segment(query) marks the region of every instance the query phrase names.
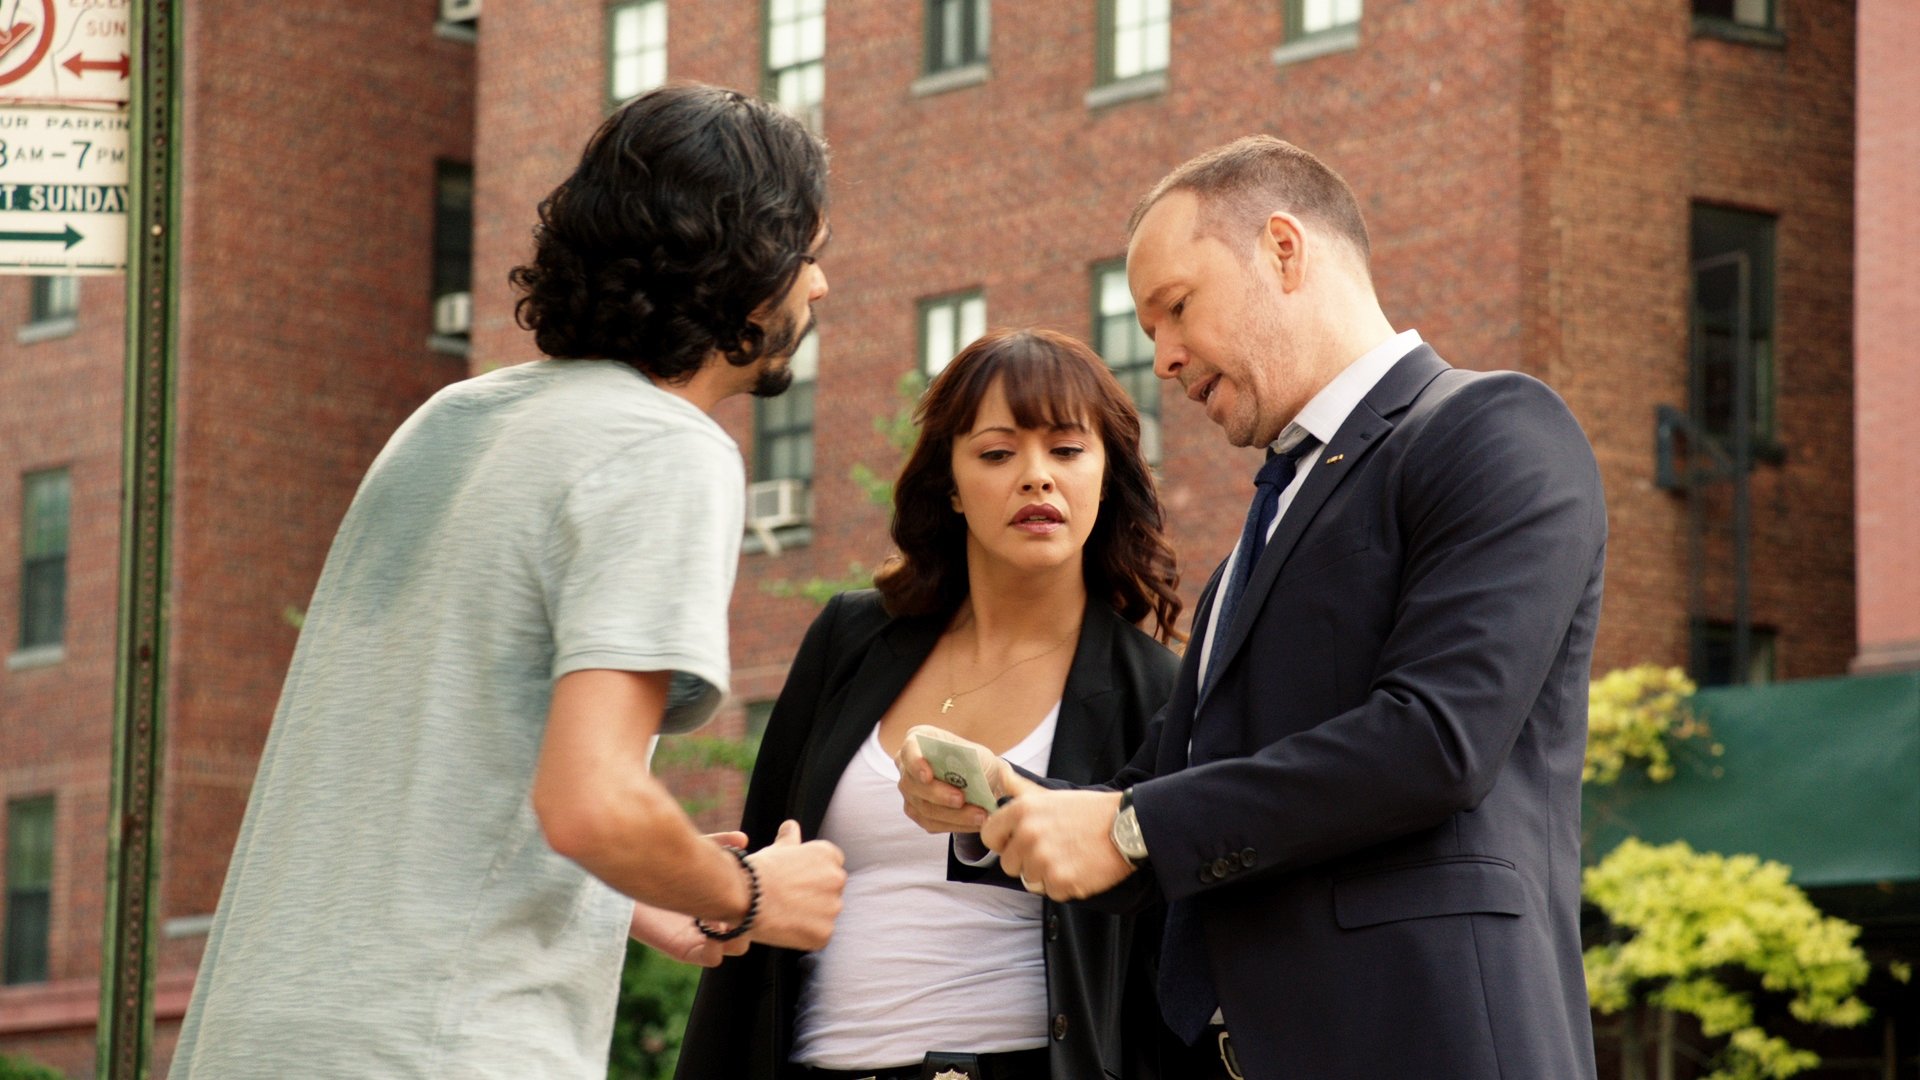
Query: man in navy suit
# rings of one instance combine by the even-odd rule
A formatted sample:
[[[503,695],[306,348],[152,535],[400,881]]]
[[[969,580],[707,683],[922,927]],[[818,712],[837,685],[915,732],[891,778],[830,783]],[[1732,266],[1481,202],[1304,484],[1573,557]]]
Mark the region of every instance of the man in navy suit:
[[[1521,373],[1454,370],[1412,331],[1395,334],[1372,289],[1367,231],[1351,189],[1318,159],[1278,139],[1250,136],[1177,168],[1142,201],[1130,224],[1128,279],[1162,379],[1176,380],[1234,445],[1268,448],[1240,541],[1204,591],[1176,689],[1133,762],[1107,786],[1060,790],[982,754],[992,784],[1015,798],[990,818],[933,777],[907,739],[902,786],[909,814],[931,830],[976,833],[1028,890],[1117,908],[1158,897],[1170,905],[1158,990],[1169,1023],[1194,1045],[1195,1074],[1287,1080],[1592,1080],[1595,1069],[1578,931],[1580,795],[1589,666],[1601,595],[1607,517],[1592,448],[1562,400]]]

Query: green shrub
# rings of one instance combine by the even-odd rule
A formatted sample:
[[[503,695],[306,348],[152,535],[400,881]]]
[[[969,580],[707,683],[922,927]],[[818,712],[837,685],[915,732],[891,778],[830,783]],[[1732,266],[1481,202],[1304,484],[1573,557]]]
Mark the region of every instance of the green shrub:
[[[629,940],[609,1061],[609,1080],[669,1080],[677,1063],[685,1025],[702,968],[676,961],[644,945]]]
[[[20,1058],[0,1054],[0,1080],[67,1080],[66,1075],[56,1069]]]

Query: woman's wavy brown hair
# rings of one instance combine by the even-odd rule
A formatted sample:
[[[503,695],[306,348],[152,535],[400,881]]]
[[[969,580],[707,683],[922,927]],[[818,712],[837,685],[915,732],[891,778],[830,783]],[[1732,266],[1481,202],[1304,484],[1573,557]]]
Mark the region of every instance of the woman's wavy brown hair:
[[[1176,555],[1163,530],[1163,517],[1154,478],[1140,448],[1141,422],[1133,402],[1105,364],[1088,346],[1070,336],[1043,329],[995,330],[968,346],[935,378],[915,412],[921,432],[896,484],[892,537],[899,552],[874,577],[887,609],[892,615],[952,615],[968,595],[965,518],[953,512],[951,454],[955,438],[971,430],[984,397],[998,379],[1018,426],[1045,429],[1059,423],[1082,423],[1099,433],[1105,450],[1104,502],[1083,550],[1083,571],[1090,600],[1107,602],[1132,624],[1154,616],[1156,637],[1163,642],[1186,640],[1176,625],[1182,606]]]

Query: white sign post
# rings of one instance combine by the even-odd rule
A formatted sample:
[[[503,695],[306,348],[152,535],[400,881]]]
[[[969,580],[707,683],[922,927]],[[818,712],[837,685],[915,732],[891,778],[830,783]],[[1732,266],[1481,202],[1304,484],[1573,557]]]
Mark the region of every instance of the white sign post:
[[[54,274],[123,272],[127,252],[128,122],[125,113],[54,109],[0,109],[0,272]]]
[[[0,0],[0,274],[95,274],[124,272],[127,254],[128,153],[129,39],[132,0]]]

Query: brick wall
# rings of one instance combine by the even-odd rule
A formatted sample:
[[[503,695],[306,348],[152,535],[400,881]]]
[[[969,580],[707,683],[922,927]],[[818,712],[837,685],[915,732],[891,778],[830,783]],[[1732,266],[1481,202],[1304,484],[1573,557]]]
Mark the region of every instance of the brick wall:
[[[1862,73],[1883,89],[1860,107],[1861,171],[1861,315],[1853,322],[1853,3],[1796,0],[1781,45],[1738,43],[1693,34],[1686,0],[1370,2],[1356,49],[1278,66],[1279,7],[1199,0],[1177,5],[1165,91],[1095,108],[1093,4],[996,4],[990,78],[977,85],[917,96],[921,29],[917,5],[835,0],[829,4],[825,132],[834,149],[832,294],[822,305],[813,542],[745,559],[732,610],[737,699],[773,697],[812,607],[769,590],[885,557],[885,519],[847,475],[856,462],[888,474],[897,462],[871,421],[898,408],[892,385],[915,361],[918,298],[982,287],[992,321],[1091,333],[1090,266],[1123,253],[1126,211],[1161,174],[1191,154],[1251,130],[1278,133],[1326,157],[1359,191],[1375,236],[1375,276],[1388,316],[1462,366],[1529,370],[1565,394],[1595,442],[1607,483],[1613,542],[1597,667],[1685,660],[1688,583],[1685,502],[1652,486],[1653,407],[1685,403],[1688,219],[1694,200],[1778,214],[1778,420],[1787,458],[1755,473],[1755,620],[1778,631],[1781,677],[1837,674],[1855,654],[1851,330],[1860,340],[1860,643],[1920,640],[1911,621],[1914,468],[1893,345],[1914,319],[1899,222],[1914,182],[1889,164],[1914,156],[1897,104],[1915,97],[1897,50],[1916,33],[1901,4],[1864,0]],[[162,919],[211,912],[294,635],[282,611],[304,606],[334,527],[367,463],[398,421],[444,381],[535,354],[513,320],[506,271],[527,256],[536,202],[566,174],[605,106],[604,7],[594,0],[490,2],[477,46],[434,36],[430,0],[376,20],[362,4],[260,5],[218,0],[188,12],[187,189],[173,671]],[[87,281],[75,335],[19,346],[25,283],[0,281],[0,653],[17,638],[19,473],[70,462],[75,501],[67,655],[59,665],[0,673],[0,796],[59,792],[54,988],[0,990],[0,1007],[74,1000],[97,969],[112,663],[120,360],[119,283]],[[1166,394],[1162,484],[1190,600],[1235,535],[1258,455],[1230,449],[1188,402]],[[470,158],[476,166],[473,352],[465,361],[426,348],[433,158]],[[670,74],[757,90],[760,46],[757,5],[673,3]],[[0,1034],[0,1053],[23,1048],[83,1075],[92,1044],[84,1013],[66,1030]],[[201,937],[163,937],[162,1065]],[[731,822],[737,778],[677,777],[714,828]],[[719,411],[751,460],[751,403],[735,399]],[[1725,608],[1724,539],[1709,545],[1708,606]],[[739,731],[737,707],[716,728]]]
[[[123,285],[117,277],[89,277],[80,283],[78,314],[70,334],[39,340],[22,340],[31,302],[28,278],[0,277],[0,660],[0,798],[0,806],[24,798],[53,795],[55,840],[48,966],[50,985],[87,986],[98,972],[106,863],[105,828],[109,792],[118,570]],[[71,490],[64,640],[58,652],[30,662],[20,648],[22,474],[65,467]],[[78,1006],[89,1030],[26,1034],[36,1057],[69,1069],[91,1065],[91,1022],[99,1001],[95,990]],[[45,1001],[45,987],[0,987],[0,1053],[12,1053],[16,1037],[6,1020]],[[72,1014],[74,1004],[62,999],[52,1013],[59,1018]],[[5,865],[6,830],[0,822],[0,867]]]
[[[169,718],[159,919],[187,919],[212,912],[295,635],[283,612],[305,606],[335,527],[364,470],[395,426],[437,388],[466,374],[466,361],[428,348],[435,158],[471,161],[474,44],[435,35],[436,0],[375,7],[345,3],[266,5],[214,0],[185,12],[185,150]],[[19,471],[71,462],[74,498],[67,658],[47,668],[0,672],[0,797],[55,790],[59,797],[51,984],[0,990],[0,1013],[45,1016],[41,1031],[0,1027],[0,1053],[27,1052],[80,1076],[90,1073],[101,923],[112,712],[123,302],[117,278],[85,281],[76,334],[30,345],[15,344],[28,300],[24,280],[0,278],[0,574],[0,642],[17,642]],[[162,1075],[204,936],[162,934],[157,1076]]]
[[[1910,60],[1920,45],[1920,7],[1897,0],[1864,0],[1860,3],[1858,144],[1856,270],[1858,298],[1853,325],[1857,353],[1859,641],[1861,670],[1920,667],[1920,499],[1920,379],[1915,378],[1911,347],[1920,333],[1920,203],[1920,183],[1913,166],[1920,158],[1920,127],[1914,121],[1914,103],[1920,100],[1920,70]]]
[[[811,606],[768,593],[770,583],[840,576],[853,561],[871,568],[886,555],[885,520],[846,475],[856,461],[888,472],[896,460],[870,421],[895,409],[894,376],[915,364],[917,298],[980,286],[994,325],[1036,323],[1090,335],[1089,264],[1122,254],[1127,209],[1162,173],[1193,153],[1248,131],[1271,131],[1319,153],[1350,179],[1370,217],[1381,300],[1395,325],[1416,327],[1455,364],[1537,373],[1565,394],[1594,439],[1608,486],[1614,543],[1597,666],[1687,661],[1688,574],[1685,499],[1653,487],[1653,407],[1686,402],[1688,215],[1696,199],[1779,214],[1779,423],[1788,458],[1754,475],[1754,621],[1778,632],[1780,678],[1838,673],[1852,655],[1851,379],[1847,349],[1851,205],[1852,6],[1842,0],[1789,4],[1784,47],[1696,37],[1685,0],[1576,1],[1523,8],[1488,2],[1369,5],[1358,49],[1280,66],[1269,55],[1283,34],[1277,7],[1200,1],[1177,9],[1166,92],[1090,109],[1096,35],[1092,5],[996,5],[989,79],[979,85],[918,97],[921,19],[914,5],[830,3],[824,132],[834,148],[832,294],[822,305],[813,543],[775,556],[747,555],[734,603],[736,694],[755,699],[775,693]],[[479,159],[482,225],[476,366],[518,361],[534,351],[511,321],[504,271],[525,255],[532,205],[563,175],[604,108],[599,12],[549,2],[512,11],[512,41],[571,41],[568,59],[484,40]],[[1192,595],[1236,532],[1255,457],[1229,449],[1186,401],[1166,396],[1163,489]],[[675,4],[669,41],[671,75],[755,89],[760,35],[744,10]],[[1706,614],[1730,616],[1725,534],[1711,541],[1704,570]],[[719,411],[751,459],[751,404],[734,400]]]
[[[1529,302],[1546,378],[1567,397],[1595,443],[1607,485],[1611,530],[1608,591],[1595,670],[1647,660],[1684,664],[1687,646],[1688,567],[1685,499],[1654,487],[1653,412],[1658,403],[1686,407],[1689,222],[1693,201],[1777,214],[1777,420],[1786,463],[1761,465],[1753,475],[1753,618],[1778,633],[1779,678],[1839,674],[1852,654],[1850,278],[1852,5],[1841,0],[1785,4],[1785,47],[1732,42],[1690,33],[1690,5],[1672,0],[1562,4],[1563,16],[1538,29],[1535,50],[1550,58],[1532,107],[1544,110],[1528,148],[1529,176],[1538,178],[1528,221]],[[1708,546],[1705,611],[1709,617],[1731,617],[1730,545],[1723,531]],[[1725,490],[1710,496],[1709,518],[1726,521]]]

